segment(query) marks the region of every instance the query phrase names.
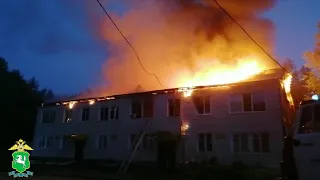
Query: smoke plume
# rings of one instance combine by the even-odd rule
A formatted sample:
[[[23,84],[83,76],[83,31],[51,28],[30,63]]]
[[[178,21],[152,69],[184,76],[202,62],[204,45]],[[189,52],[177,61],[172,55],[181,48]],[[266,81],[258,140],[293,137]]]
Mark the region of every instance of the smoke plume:
[[[213,0],[123,0],[122,2],[128,5],[128,9],[123,15],[119,16],[112,14],[114,20],[137,52],[146,70],[151,73],[156,74],[163,85],[161,87],[155,77],[147,74],[142,68],[132,50],[111,23],[109,19],[106,19],[101,30],[102,37],[109,43],[109,57],[103,68],[103,72],[104,78],[107,83],[107,88],[100,91],[115,94],[133,92],[138,85],[142,86],[144,90],[150,90],[170,88],[179,86],[179,77],[192,77],[200,70],[209,66],[218,69],[223,66],[236,66],[239,60],[243,57],[252,56],[258,58],[259,62],[269,67],[274,65],[266,56],[238,26],[217,6]],[[265,0],[261,1],[253,0],[218,0],[221,6],[225,8],[247,31],[262,47],[272,54],[273,41],[274,37],[274,27],[272,22],[268,19],[261,17],[261,14],[271,8],[275,5],[275,0]]]

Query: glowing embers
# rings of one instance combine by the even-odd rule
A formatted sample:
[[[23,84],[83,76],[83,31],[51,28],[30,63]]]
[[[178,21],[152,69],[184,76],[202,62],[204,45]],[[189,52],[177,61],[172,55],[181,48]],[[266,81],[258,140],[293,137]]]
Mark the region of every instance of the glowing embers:
[[[181,126],[181,135],[184,135],[182,136],[187,135],[187,133],[189,129],[189,124],[187,123],[183,123]]]

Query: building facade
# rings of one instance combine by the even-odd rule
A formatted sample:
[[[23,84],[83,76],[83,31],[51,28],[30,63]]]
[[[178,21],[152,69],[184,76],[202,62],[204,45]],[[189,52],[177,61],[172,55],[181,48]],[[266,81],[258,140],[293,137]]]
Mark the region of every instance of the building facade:
[[[277,167],[282,157],[281,153],[283,146],[284,124],[285,115],[284,111],[286,107],[280,78],[273,79],[260,80],[223,86],[214,86],[206,88],[194,89],[191,96],[185,97],[183,92],[175,90],[168,90],[121,95],[102,99],[80,100],[76,104],[57,103],[45,104],[39,111],[35,132],[32,156],[45,157],[72,158],[76,156],[75,145],[68,137],[73,136],[86,136],[86,142],[82,153],[84,159],[107,159],[120,161],[127,157],[132,149],[134,138],[145,128],[147,120],[151,121],[145,132],[167,131],[176,134],[181,134],[181,126],[188,125],[183,146],[177,149],[177,160],[195,161],[215,158],[221,163],[228,164],[238,161],[251,165],[258,164]],[[157,156],[157,141],[147,136],[143,139],[133,161],[155,161]]]

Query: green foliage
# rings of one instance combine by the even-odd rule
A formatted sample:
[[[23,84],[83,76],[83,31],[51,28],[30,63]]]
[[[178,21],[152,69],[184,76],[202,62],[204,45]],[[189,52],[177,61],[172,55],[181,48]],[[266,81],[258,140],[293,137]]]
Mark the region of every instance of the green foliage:
[[[310,92],[317,94],[320,94],[320,21],[317,27],[318,27],[318,31],[315,37],[316,39],[316,43],[314,48],[313,51],[309,51],[304,54],[305,64],[306,67],[310,68],[310,71],[304,75],[304,78],[306,82],[307,87],[309,88]]]

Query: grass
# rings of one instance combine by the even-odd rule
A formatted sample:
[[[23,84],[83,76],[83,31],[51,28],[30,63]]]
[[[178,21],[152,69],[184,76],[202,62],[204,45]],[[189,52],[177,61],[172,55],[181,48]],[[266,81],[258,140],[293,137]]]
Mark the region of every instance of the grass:
[[[175,170],[170,172],[157,169],[154,164],[131,164],[126,174],[123,175],[119,178],[127,180],[167,180],[275,180],[277,176],[278,172],[276,169],[261,167],[250,167],[237,163],[230,166],[225,166],[215,163],[199,163],[197,164],[191,164],[179,165]],[[53,176],[80,178],[95,179],[108,179],[116,177],[117,167],[106,167],[101,165],[101,163],[93,162],[85,162],[76,164],[64,166],[52,165],[31,165],[30,171],[34,172],[36,176]]]

